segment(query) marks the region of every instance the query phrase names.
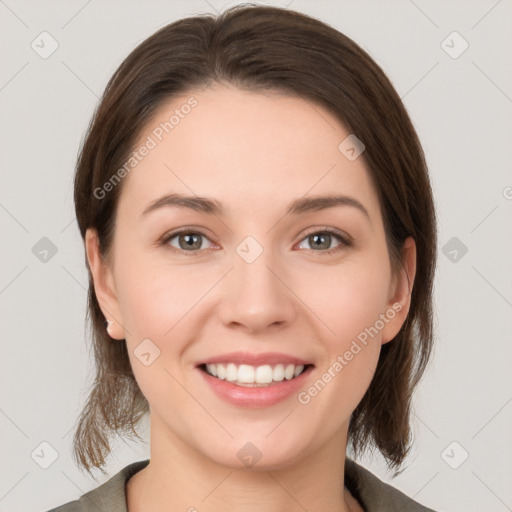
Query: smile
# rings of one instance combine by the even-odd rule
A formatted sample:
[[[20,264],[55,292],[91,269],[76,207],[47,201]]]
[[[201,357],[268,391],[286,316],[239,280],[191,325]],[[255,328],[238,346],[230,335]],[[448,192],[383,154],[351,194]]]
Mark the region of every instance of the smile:
[[[284,380],[291,380],[300,376],[305,370],[308,365],[281,364],[253,366],[245,364],[239,365],[232,363],[226,364],[204,364],[200,368],[211,376],[221,380],[225,380],[235,385],[245,387],[257,387],[270,386]]]

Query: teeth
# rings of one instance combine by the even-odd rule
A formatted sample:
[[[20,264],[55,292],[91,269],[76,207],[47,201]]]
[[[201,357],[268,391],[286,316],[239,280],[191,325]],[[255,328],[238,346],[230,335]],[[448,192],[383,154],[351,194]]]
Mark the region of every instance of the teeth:
[[[281,381],[285,378],[284,366],[283,364],[279,364],[274,367],[273,372],[273,380],[276,381]]]
[[[299,376],[302,372],[305,366],[301,365],[294,368],[294,370],[293,377],[295,378]]]
[[[287,365],[285,369],[284,374],[285,379],[289,380],[293,378],[295,369],[294,365]]]
[[[284,379],[289,380],[299,376],[304,370],[304,365],[282,364],[278,364],[274,366],[266,365],[255,367],[243,364],[238,366],[232,363],[226,364],[207,364],[206,369],[207,373],[222,380],[226,380],[242,386],[259,385],[266,385],[275,382],[283,381]]]
[[[217,377],[222,380],[224,380],[226,377],[226,369],[224,365],[207,365],[210,366],[216,366]],[[213,371],[212,374],[213,376]]]
[[[255,370],[252,366],[246,365],[240,365],[236,373],[236,367],[237,366],[233,365],[235,369],[235,376],[237,376],[236,380],[242,383],[255,383]]]
[[[238,374],[237,367],[233,364],[228,364],[226,368],[226,375],[225,380],[230,381],[235,381],[237,380]]]
[[[272,382],[273,378],[273,371],[270,365],[261,366],[257,367],[254,373],[254,382],[267,384]]]

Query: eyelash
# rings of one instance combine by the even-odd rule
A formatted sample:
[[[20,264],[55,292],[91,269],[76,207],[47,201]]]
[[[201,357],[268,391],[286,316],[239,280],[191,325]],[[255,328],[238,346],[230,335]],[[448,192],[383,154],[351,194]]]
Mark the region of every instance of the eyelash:
[[[345,247],[351,247],[353,244],[352,240],[348,237],[344,236],[337,232],[328,228],[325,228],[321,230],[315,230],[308,233],[299,241],[302,242],[310,236],[315,234],[322,235],[328,235],[332,236],[340,242],[338,246],[332,249],[316,251],[312,249],[306,249],[317,253],[321,256],[328,256],[337,253]],[[192,234],[199,235],[208,239],[210,238],[200,231],[185,228],[180,230],[169,233],[163,236],[159,244],[165,247],[174,253],[184,253],[188,256],[194,256],[205,249],[200,249],[192,251],[187,251],[173,247],[169,243],[172,239],[182,234]]]

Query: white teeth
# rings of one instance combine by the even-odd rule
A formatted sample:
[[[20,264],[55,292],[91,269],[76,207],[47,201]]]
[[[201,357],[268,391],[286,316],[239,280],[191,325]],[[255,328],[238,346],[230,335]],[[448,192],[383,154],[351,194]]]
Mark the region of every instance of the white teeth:
[[[234,383],[238,385],[267,385],[273,382],[279,382],[285,379],[290,380],[300,375],[304,369],[304,365],[299,365],[287,364],[289,365],[278,364],[274,366],[268,365],[264,365],[256,367],[244,364],[238,366],[232,363],[226,365],[222,364],[207,364],[206,369],[207,373],[222,380],[226,380]]]
[[[220,364],[216,365],[211,365],[213,366],[217,366],[217,377],[222,380],[224,380],[226,377],[226,369],[224,365]]]
[[[284,374],[285,379],[289,380],[293,378],[295,369],[294,365],[290,364],[288,365],[287,365],[285,369]]]
[[[225,379],[229,381],[236,381],[238,376],[238,374],[237,367],[233,364],[231,363],[227,365],[226,370],[226,375]]]
[[[214,376],[217,376],[217,367],[218,365],[217,365],[210,364],[206,365],[208,372],[209,373]]]
[[[283,364],[279,364],[274,367],[273,372],[273,380],[276,381],[280,381],[284,380],[284,368]]]
[[[273,373],[272,369],[270,365],[263,365],[265,366],[260,366],[256,369],[254,381],[258,383],[271,383],[273,379]]]
[[[240,365],[238,369],[238,376],[237,380],[242,383],[251,383],[255,382],[255,370],[252,366],[246,365]]]

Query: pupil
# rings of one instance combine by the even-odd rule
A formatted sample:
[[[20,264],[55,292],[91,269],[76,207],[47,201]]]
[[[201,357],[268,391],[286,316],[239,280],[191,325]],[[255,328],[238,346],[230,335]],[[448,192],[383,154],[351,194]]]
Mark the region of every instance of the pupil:
[[[194,244],[194,237],[197,241],[198,237],[199,236],[192,234],[193,235],[188,234],[187,235],[183,235],[184,240],[185,238],[185,243],[188,248],[200,248],[200,241],[199,243],[199,247],[192,247]]]
[[[312,236],[315,241],[313,245],[316,245],[317,247],[322,245],[322,243],[317,243],[318,240],[325,239],[329,237],[329,235],[321,234],[317,234]],[[327,248],[329,245],[329,243],[327,243]]]

